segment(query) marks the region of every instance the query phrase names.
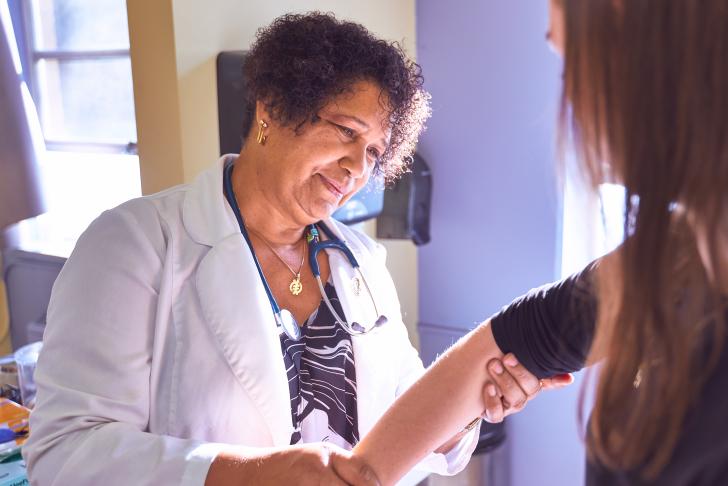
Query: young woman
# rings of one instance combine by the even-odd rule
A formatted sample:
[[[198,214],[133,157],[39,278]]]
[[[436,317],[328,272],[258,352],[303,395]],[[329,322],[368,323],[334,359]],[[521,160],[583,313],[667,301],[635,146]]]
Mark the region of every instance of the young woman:
[[[726,346],[726,296],[728,292],[728,23],[728,4],[723,0],[553,0],[550,39],[564,58],[562,129],[594,186],[606,180],[616,180],[626,187],[625,242],[618,250],[576,275],[526,295],[464,338],[403,395],[354,451],[375,469],[383,484],[391,484],[416,461],[478,413],[496,394],[481,396],[480,389],[490,380],[482,365],[511,351],[530,372],[539,377],[580,368],[586,363],[601,362],[596,399],[587,430],[588,460],[586,483],[590,485],[728,485],[728,350]]]

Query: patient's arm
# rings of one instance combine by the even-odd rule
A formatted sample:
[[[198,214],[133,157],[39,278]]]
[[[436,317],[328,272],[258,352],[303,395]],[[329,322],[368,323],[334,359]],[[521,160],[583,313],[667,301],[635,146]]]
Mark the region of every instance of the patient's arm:
[[[383,485],[393,484],[428,454],[446,442],[486,409],[482,390],[489,379],[486,366],[491,359],[502,357],[502,353],[496,344],[489,323],[485,323],[466,336],[444,354],[428,371],[425,375],[401,396],[357,446],[354,450],[355,455],[359,456],[372,467]]]
[[[490,380],[481,391],[485,407],[484,415],[475,419],[470,425],[475,426],[481,418],[491,423],[498,423],[508,416],[523,410],[528,402],[535,398],[541,391],[562,388],[573,383],[573,375],[568,372],[539,380],[536,376],[531,373],[519,362],[514,354],[509,353],[502,359],[493,358],[487,365]],[[470,427],[459,432],[433,452],[447,454],[469,431]]]
[[[488,369],[493,370],[493,360],[503,358],[502,349],[513,353],[530,372],[524,379],[545,378],[582,369],[591,345],[595,326],[596,302],[593,295],[591,283],[595,265],[589,265],[586,269],[561,281],[535,289],[510,304],[491,320],[483,324],[467,335],[448,351],[408,390],[398,399],[354,450],[355,455],[359,456],[374,469],[383,485],[393,484],[425,456],[447,441],[487,408],[491,410],[493,406]],[[504,396],[508,395],[502,380],[496,380]]]

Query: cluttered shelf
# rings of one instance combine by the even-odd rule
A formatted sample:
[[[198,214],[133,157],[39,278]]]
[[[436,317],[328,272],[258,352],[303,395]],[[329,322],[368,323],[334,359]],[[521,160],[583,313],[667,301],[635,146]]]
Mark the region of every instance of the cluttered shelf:
[[[36,387],[33,379],[33,375],[39,352],[42,346],[41,342],[34,342],[19,349],[13,354],[0,358],[0,486],[21,486],[30,484],[27,478],[25,463],[21,455],[22,447],[29,434],[29,422],[30,410],[34,405]]]

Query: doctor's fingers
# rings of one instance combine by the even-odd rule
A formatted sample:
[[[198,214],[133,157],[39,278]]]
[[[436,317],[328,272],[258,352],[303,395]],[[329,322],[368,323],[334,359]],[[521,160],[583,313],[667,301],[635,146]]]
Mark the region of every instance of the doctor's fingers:
[[[330,456],[330,464],[337,475],[347,484],[354,486],[379,486],[380,484],[373,470],[360,458],[355,456],[350,451],[332,450]]]
[[[574,376],[570,373],[565,373],[546,378],[540,380],[534,375],[529,372],[524,366],[520,364],[514,354],[510,353],[503,357],[502,363],[505,364],[506,369],[528,395],[529,400],[543,390],[558,389],[569,385],[574,382]]]
[[[542,388],[544,390],[548,390],[562,388],[571,384],[574,382],[574,376],[570,373],[556,375],[550,378],[545,378],[541,380]]]
[[[520,364],[515,355],[508,353],[502,360],[508,373],[513,377],[523,391],[531,398],[540,392],[542,388],[542,382],[534,375],[527,370],[524,366]]]
[[[512,368],[506,368],[503,362],[495,358],[488,363],[488,371],[492,379],[502,396],[503,406],[506,411],[518,411],[525,405],[529,398],[529,395],[521,386],[518,379],[512,373]],[[536,380],[536,387],[538,387],[538,380]]]
[[[333,456],[340,450],[336,446],[326,443],[313,443],[282,448],[278,454],[272,454],[271,459],[265,464],[261,463],[261,472],[252,483],[264,485],[287,484],[295,484],[299,486],[345,486],[349,484],[337,474],[332,465]]]
[[[489,423],[501,423],[505,415],[501,396],[495,384],[487,382],[483,390],[484,396],[485,411],[482,417]]]

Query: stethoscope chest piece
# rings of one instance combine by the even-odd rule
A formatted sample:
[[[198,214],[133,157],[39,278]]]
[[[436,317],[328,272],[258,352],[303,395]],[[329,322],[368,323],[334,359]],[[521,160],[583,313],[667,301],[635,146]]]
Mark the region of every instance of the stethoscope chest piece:
[[[277,326],[291,339],[295,341],[299,341],[303,335],[297,322],[291,313],[286,309],[281,309],[279,313],[274,314]]]

